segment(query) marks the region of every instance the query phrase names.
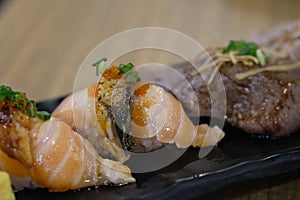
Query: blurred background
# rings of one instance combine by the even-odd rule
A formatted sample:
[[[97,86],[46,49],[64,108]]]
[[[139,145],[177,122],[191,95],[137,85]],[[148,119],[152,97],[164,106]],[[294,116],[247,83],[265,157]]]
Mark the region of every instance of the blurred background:
[[[190,36],[205,47],[225,45],[231,39],[248,39],[253,33],[263,30],[267,30],[279,24],[300,19],[300,0],[253,0],[249,1],[235,0],[123,0],[21,0],[0,0],[0,84],[8,85],[17,90],[26,91],[30,98],[37,100],[51,99],[71,92],[77,71],[84,59],[95,46],[112,35],[129,29],[148,26],[170,28]],[[250,189],[235,196],[239,199],[262,199],[280,196],[286,199],[293,199],[299,197],[299,189],[300,179],[274,185],[270,182],[262,190],[254,191]],[[129,62],[145,63],[150,62],[177,62],[165,54],[153,54],[150,50],[126,57]]]
[[[31,98],[38,100],[53,98],[66,94],[72,91],[75,77],[78,69],[83,60],[96,45],[114,34],[133,28],[149,26],[169,28],[179,31],[193,38],[205,47],[218,46],[227,43],[229,39],[247,39],[254,31],[265,30],[284,22],[299,19],[300,1],[294,0],[253,0],[249,1],[229,0],[162,0],[129,0],[125,1],[119,0],[54,0],[50,1],[44,0],[28,0],[24,1],[10,0],[0,0],[0,78],[1,84],[5,84],[22,91],[26,91]],[[133,61],[144,63],[165,61],[168,56],[160,55],[152,55],[148,53],[141,53],[136,55]]]

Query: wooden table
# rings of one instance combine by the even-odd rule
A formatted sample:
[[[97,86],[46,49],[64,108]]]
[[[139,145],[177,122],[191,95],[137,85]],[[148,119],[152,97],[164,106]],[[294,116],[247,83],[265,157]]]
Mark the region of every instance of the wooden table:
[[[205,47],[216,45],[225,44],[229,39],[246,38],[256,30],[267,29],[280,23],[300,18],[300,2],[295,0],[288,0],[284,1],[260,0],[243,1],[235,0],[197,0],[176,1],[170,0],[153,0],[149,1],[143,0],[107,0],[103,1],[91,0],[54,0],[50,1],[42,0],[11,1],[7,0],[0,6],[0,84],[6,84],[18,90],[25,91],[32,99],[41,100],[58,97],[71,92],[78,68],[84,59],[95,46],[112,35],[133,28],[150,26],[174,29],[190,36]],[[237,189],[231,194],[225,194],[224,198],[243,199],[300,199],[300,176],[294,178],[287,178],[275,184],[267,181],[262,187],[252,187],[241,190]],[[160,56],[144,53],[133,58],[137,62],[159,62],[168,58],[164,55]]]

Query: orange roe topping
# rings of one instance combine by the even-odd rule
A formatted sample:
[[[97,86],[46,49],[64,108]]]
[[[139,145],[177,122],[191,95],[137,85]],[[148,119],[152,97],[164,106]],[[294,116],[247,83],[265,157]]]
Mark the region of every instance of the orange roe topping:
[[[150,88],[151,84],[152,83],[146,83],[148,84],[144,84],[136,89],[134,92],[134,96],[138,98],[135,100],[134,106],[132,112],[132,119],[137,125],[142,126],[147,126],[148,110],[152,104],[151,100],[146,97],[147,90]]]
[[[134,93],[135,96],[141,96],[145,95],[148,89],[150,88],[151,84],[152,83],[146,83],[148,84],[144,84],[135,90]]]
[[[115,79],[120,79],[122,76],[123,75],[117,66],[113,66],[111,67],[104,72],[102,76],[108,80]]]
[[[146,120],[148,115],[147,114],[145,111],[144,107],[141,105],[135,105],[132,112],[132,120],[138,125],[143,127],[147,125],[147,121]]]

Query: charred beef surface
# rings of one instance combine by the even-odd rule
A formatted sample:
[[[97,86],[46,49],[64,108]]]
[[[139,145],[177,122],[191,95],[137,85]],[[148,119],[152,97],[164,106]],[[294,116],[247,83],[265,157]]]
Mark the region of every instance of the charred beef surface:
[[[240,128],[249,133],[256,134],[265,134],[273,136],[281,136],[291,134],[300,128],[300,69],[283,72],[263,72],[246,78],[242,80],[237,80],[234,76],[238,73],[244,72],[249,70],[249,66],[246,66],[241,63],[234,64],[227,62],[219,70],[225,87],[227,104],[226,107],[226,118],[227,122],[236,127]],[[218,99],[211,99],[206,85],[201,75],[191,76],[196,69],[186,63],[175,67],[179,72],[183,74],[192,86],[197,95],[198,102],[191,102],[194,98],[189,98],[190,91],[187,91],[179,86],[177,95],[184,96],[182,103],[191,115],[196,116],[200,114],[193,112],[195,104],[199,105],[201,116],[210,116],[211,110],[211,101],[218,101]],[[214,90],[220,89],[215,86]],[[254,68],[260,66],[251,66]]]

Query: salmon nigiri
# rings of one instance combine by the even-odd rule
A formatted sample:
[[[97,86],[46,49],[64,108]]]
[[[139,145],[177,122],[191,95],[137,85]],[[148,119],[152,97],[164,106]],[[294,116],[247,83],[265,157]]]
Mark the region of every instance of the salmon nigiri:
[[[178,148],[185,148],[190,146],[199,147],[214,145],[218,143],[224,136],[224,132],[216,126],[214,127],[210,127],[206,124],[196,125],[196,127],[186,114],[180,102],[170,93],[160,86],[150,83],[142,84],[134,91],[133,110],[131,114],[132,120],[132,136],[134,136],[134,141],[139,141],[146,148],[152,148],[146,144],[149,144],[149,137],[153,141],[159,142],[165,144],[175,143]],[[137,148],[140,145],[134,144]]]
[[[56,118],[61,120],[70,125],[71,128],[81,134],[82,136],[90,141],[96,149],[99,154],[105,157],[111,157],[115,158],[119,161],[123,162],[128,159],[123,149],[114,129],[113,123],[111,119],[108,115],[108,112],[104,106],[102,107],[103,111],[101,112],[101,124],[98,123],[98,119],[100,114],[96,114],[95,108],[95,104],[97,100],[96,92],[97,88],[97,83],[88,88],[75,92],[71,95],[64,99],[62,103],[56,108],[52,114],[52,116]]]
[[[126,81],[126,76],[118,66],[112,66],[104,71],[99,82],[82,91],[76,92],[67,97],[53,113],[54,116],[70,124],[74,124],[74,120],[69,116],[75,116],[79,113],[80,118],[89,120],[81,120],[85,123],[76,123],[77,128],[80,134],[89,135],[88,131],[97,126],[107,127],[105,121],[110,121],[109,127],[117,126],[125,133],[119,134],[113,133],[115,142],[120,134],[121,136],[119,140],[125,149],[136,152],[143,152],[152,151],[170,143],[175,143],[179,148],[183,148],[191,146],[198,147],[217,144],[224,136],[224,132],[218,127],[209,127],[206,125],[195,126],[185,113],[180,102],[171,94],[162,87],[151,83],[143,84],[138,81],[129,85]],[[88,117],[90,114],[87,108],[94,106],[96,107],[93,115],[98,117],[95,122],[95,117]],[[113,127],[110,131],[117,131]],[[84,99],[90,99],[89,103]]]
[[[110,183],[117,184],[124,184],[136,181],[131,175],[130,169],[126,166],[119,162],[101,158],[91,143],[76,132],[72,130],[70,126],[63,121],[53,118],[47,121],[42,117],[36,117],[36,108],[33,103],[26,98],[25,94],[21,93],[17,93],[4,86],[0,87],[6,91],[0,94],[0,169],[9,173],[12,178],[12,184],[20,188],[21,186],[30,187],[43,187],[47,188],[51,191],[59,192],[71,189],[77,189],[89,186],[101,185]]]

